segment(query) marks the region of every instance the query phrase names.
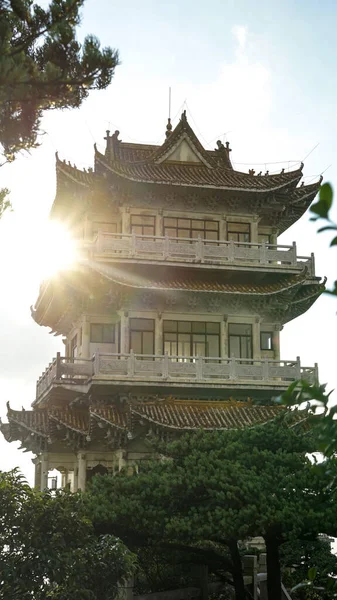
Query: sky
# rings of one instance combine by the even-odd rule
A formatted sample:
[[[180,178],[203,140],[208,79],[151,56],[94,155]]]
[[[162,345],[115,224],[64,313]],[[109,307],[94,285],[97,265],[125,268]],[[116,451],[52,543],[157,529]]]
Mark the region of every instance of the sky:
[[[0,347],[0,416],[5,417],[7,400],[13,408],[29,407],[35,396],[35,382],[57,351],[63,349],[62,342],[32,320],[29,310],[37,298],[39,282],[45,273],[45,233],[48,214],[55,195],[55,152],[79,168],[93,166],[94,142],[103,151],[105,131],[119,129],[122,141],[157,143],[163,142],[168,113],[168,89],[172,90],[171,117],[175,126],[184,107],[190,124],[205,147],[211,150],[218,139],[231,142],[233,167],[247,172],[250,167],[271,172],[290,167],[304,159],[305,183],[316,181],[320,173],[336,187],[337,173],[336,150],[337,128],[337,80],[335,76],[337,49],[335,34],[337,23],[337,4],[327,0],[322,8],[316,0],[278,1],[210,0],[206,3],[186,0],[163,2],[150,0],[136,1],[85,0],[79,39],[93,32],[102,43],[119,49],[121,63],[108,90],[93,93],[79,110],[48,112],[42,121],[41,148],[19,157],[13,164],[1,168],[0,187],[9,187],[14,211],[0,221],[1,282],[0,305],[0,327],[2,343]],[[281,358],[292,359],[299,355],[303,366],[311,366],[318,361],[321,382],[328,383],[328,389],[337,388],[336,342],[337,338],[337,300],[323,295],[308,312],[285,326],[281,334]],[[290,244],[296,240],[299,254],[307,256],[315,252],[317,276],[327,276],[330,286],[337,276],[336,248],[329,249],[329,234],[316,234],[317,227],[306,214],[279,238],[279,243]],[[16,443],[9,444],[0,436],[0,469],[7,470],[18,466],[31,482],[33,469],[30,454],[18,450]]]

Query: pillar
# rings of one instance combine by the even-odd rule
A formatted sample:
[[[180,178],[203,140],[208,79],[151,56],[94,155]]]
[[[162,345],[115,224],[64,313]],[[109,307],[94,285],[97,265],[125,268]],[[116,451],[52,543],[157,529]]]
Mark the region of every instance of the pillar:
[[[40,490],[41,472],[41,465],[37,458],[36,458],[32,460],[32,461],[35,467],[34,472],[34,488],[38,490],[39,488]]]
[[[258,243],[258,217],[255,217],[251,223],[251,243]]]
[[[219,229],[219,237],[220,241],[224,241],[227,240],[227,225],[226,218],[225,214],[221,220],[220,218]]]
[[[76,459],[74,462],[73,482],[73,492],[77,492],[78,490],[78,462]]]
[[[155,234],[157,236],[163,236],[163,210],[159,210],[156,215],[156,219]]]
[[[228,329],[227,322],[228,324],[227,316],[224,316],[223,320],[220,325],[220,355],[223,359],[224,358],[228,357]]]
[[[162,355],[163,353],[163,323],[161,313],[158,313],[155,320],[155,354],[158,355]]]
[[[257,360],[261,358],[260,342],[260,320],[257,316],[254,323],[252,328],[253,336],[252,344],[253,354],[253,360]]]
[[[84,491],[85,491],[86,483],[86,455],[80,452],[78,455],[78,489]]]
[[[120,337],[121,335],[120,344],[120,352],[123,354],[128,354],[129,352],[129,321],[128,312],[124,311],[119,311],[121,327],[120,325]]]
[[[130,218],[130,213],[128,208],[123,208],[122,211],[122,233],[126,234],[130,234],[131,233]]]
[[[83,322],[82,329],[82,350],[81,354],[82,358],[90,358],[90,323],[87,317],[85,317]]]
[[[41,456],[40,467],[41,465],[40,480],[40,490],[43,491],[48,488],[48,474],[49,470],[48,459],[48,454],[44,452]]]

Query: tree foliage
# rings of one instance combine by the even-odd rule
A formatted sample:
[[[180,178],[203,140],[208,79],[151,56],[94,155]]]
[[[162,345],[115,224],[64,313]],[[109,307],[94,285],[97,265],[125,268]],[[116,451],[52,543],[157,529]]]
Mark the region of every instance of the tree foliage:
[[[126,542],[134,545],[149,544],[189,550],[193,547],[201,553],[199,558],[215,570],[220,570],[221,556],[219,549],[230,551],[230,562],[224,560],[223,569],[231,572],[237,600],[245,598],[238,542],[250,536],[262,535],[266,540],[270,577],[268,583],[270,597],[276,600],[281,597],[280,568],[278,552],[280,545],[288,539],[297,537],[305,531],[315,536],[327,520],[327,507],[331,505],[330,492],[325,489],[320,469],[308,459],[307,453],[315,448],[310,437],[299,433],[281,422],[235,432],[202,432],[185,436],[179,440],[160,448],[166,459],[143,466],[139,474],[97,478],[88,497],[94,523],[98,530],[115,532]]]
[[[8,600],[44,600],[48,598],[58,600],[111,600],[116,596],[117,582],[129,577],[133,570],[134,558],[121,541],[110,535],[96,536],[91,523],[85,512],[82,495],[65,491],[57,492],[55,496],[49,491],[41,493],[31,489],[21,476],[14,471],[9,473],[0,473],[0,598]]]
[[[50,109],[79,107],[91,89],[103,89],[108,86],[118,63],[118,52],[108,47],[101,49],[99,41],[94,35],[87,35],[82,45],[76,40],[76,29],[80,22],[80,10],[85,0],[52,0],[46,10],[29,0],[0,0],[0,143],[7,160],[12,160],[19,151],[36,147],[42,113]]]

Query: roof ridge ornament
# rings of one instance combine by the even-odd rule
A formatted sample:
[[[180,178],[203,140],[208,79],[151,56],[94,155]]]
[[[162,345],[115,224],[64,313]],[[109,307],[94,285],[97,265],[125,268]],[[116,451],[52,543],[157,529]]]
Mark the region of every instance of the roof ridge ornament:
[[[165,134],[167,139],[172,133],[172,128],[171,119],[169,116],[168,121],[166,128],[166,132]]]
[[[228,140],[225,147],[221,140],[217,140],[216,145],[217,143],[217,148],[215,148],[215,152],[217,153],[218,161],[219,166],[224,166],[224,164],[229,167],[232,168],[230,160],[230,155],[231,149]]]

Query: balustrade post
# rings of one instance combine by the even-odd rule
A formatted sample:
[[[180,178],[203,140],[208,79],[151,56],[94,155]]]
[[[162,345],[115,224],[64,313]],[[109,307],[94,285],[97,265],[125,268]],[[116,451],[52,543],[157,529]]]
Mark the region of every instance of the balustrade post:
[[[60,352],[57,352],[56,357],[56,373],[55,378],[56,380],[60,380],[62,375],[61,368],[61,357]]]
[[[266,359],[264,359],[262,365],[262,380],[268,380],[269,378],[269,361]]]
[[[169,376],[169,357],[167,352],[165,352],[164,357],[162,361],[162,375],[164,379],[167,379]]]
[[[296,242],[293,242],[292,245],[292,249],[291,264],[294,266],[296,266],[297,262],[297,255]]]
[[[296,368],[295,366],[296,372],[296,379],[300,380],[301,378],[301,371],[300,358],[298,355],[296,358]]]
[[[229,363],[230,367],[229,372],[229,378],[233,380],[237,379],[237,364],[236,359],[232,357],[232,358],[229,359]]]
[[[94,356],[94,365],[93,367],[94,373],[92,374],[97,375],[98,375],[100,370],[100,355],[99,348],[97,348],[97,349]]]
[[[164,259],[166,259],[169,257],[170,251],[170,241],[168,236],[166,235],[165,234],[164,243],[164,249],[163,251],[164,255]]]
[[[266,264],[267,262],[266,247],[266,243],[264,242],[263,241],[259,249],[259,260],[260,264]]]
[[[128,362],[127,369],[128,377],[133,377],[135,373],[135,356],[133,351],[131,348],[130,353],[130,354],[127,360]]]
[[[198,380],[202,380],[203,376],[203,358],[202,356],[198,356],[196,360],[196,379]]]
[[[196,259],[201,262],[203,262],[204,246],[203,242],[200,236],[198,236],[196,243]]]

